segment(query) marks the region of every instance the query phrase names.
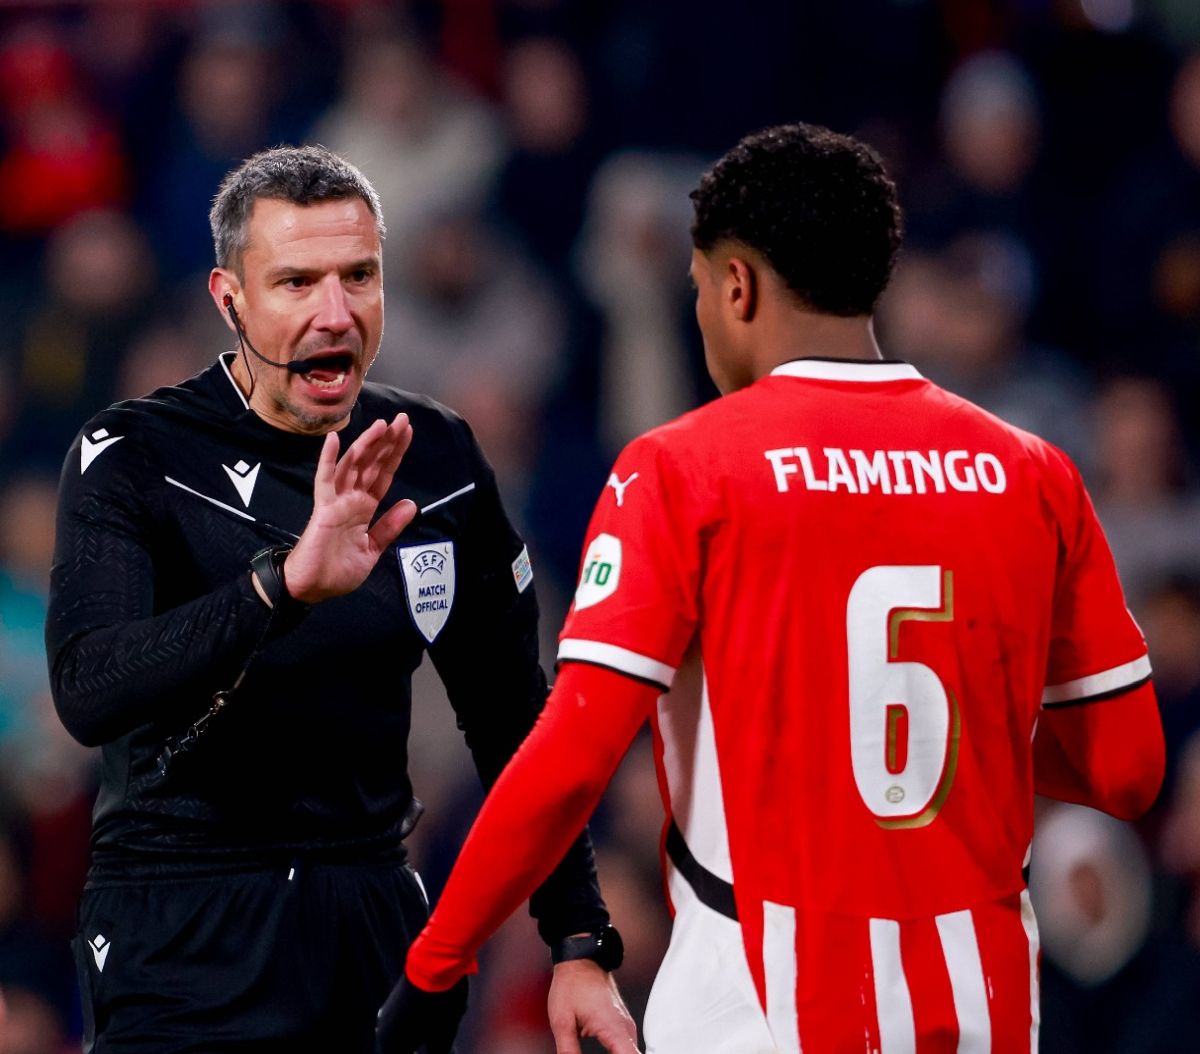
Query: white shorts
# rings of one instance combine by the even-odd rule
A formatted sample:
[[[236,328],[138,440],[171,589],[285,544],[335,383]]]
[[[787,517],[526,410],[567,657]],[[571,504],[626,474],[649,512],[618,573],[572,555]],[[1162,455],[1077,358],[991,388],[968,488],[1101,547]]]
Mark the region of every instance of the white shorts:
[[[747,964],[740,924],[702,904],[688,884],[671,868],[671,894],[676,910],[670,943],[653,985],[643,1024],[648,1054],[777,1054]]]

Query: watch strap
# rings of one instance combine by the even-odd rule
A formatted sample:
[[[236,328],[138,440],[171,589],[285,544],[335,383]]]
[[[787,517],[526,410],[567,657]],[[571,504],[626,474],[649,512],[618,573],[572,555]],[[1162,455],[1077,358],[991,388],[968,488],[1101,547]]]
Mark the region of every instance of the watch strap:
[[[267,598],[270,608],[275,609],[289,602],[298,603],[287,590],[283,567],[284,562],[291,551],[291,546],[267,546],[254,554],[250,562],[251,568]]]
[[[624,956],[624,950],[622,938],[615,927],[608,925],[592,933],[567,937],[551,944],[551,961],[556,965],[562,962],[586,959],[595,962],[605,970],[610,972],[620,967]]]

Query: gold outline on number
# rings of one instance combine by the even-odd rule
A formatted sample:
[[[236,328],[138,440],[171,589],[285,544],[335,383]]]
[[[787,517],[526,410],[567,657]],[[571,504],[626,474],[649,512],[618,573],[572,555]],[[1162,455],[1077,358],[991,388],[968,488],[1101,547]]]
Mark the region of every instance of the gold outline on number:
[[[906,621],[948,622],[954,619],[954,603],[953,572],[946,569],[943,573],[943,602],[937,610],[923,609],[894,609],[889,618],[889,661],[894,661],[898,658],[900,625]]]
[[[941,779],[933,797],[923,811],[915,816],[886,820],[875,815],[875,822],[883,829],[913,829],[928,825],[939,813],[947,798],[956,773],[961,727],[961,717],[956,695],[943,684],[951,705],[951,724],[947,754]],[[950,622],[954,617],[953,571],[943,570],[943,603],[937,610],[921,609],[895,609],[889,617],[889,662],[898,659],[899,628],[905,621]]]

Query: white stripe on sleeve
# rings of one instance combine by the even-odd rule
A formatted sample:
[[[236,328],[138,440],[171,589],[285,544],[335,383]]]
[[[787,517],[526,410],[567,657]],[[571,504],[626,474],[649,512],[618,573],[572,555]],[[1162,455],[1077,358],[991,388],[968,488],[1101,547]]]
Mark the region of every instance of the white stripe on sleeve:
[[[566,638],[559,643],[558,662],[573,660],[592,663],[610,668],[637,678],[655,683],[669,689],[676,672],[675,668],[630,650],[614,645],[588,640]]]
[[[1138,659],[1102,672],[1044,688],[1041,705],[1049,705],[1080,701],[1096,696],[1120,691],[1124,688],[1131,687],[1151,676],[1151,667],[1148,655],[1144,655]]]

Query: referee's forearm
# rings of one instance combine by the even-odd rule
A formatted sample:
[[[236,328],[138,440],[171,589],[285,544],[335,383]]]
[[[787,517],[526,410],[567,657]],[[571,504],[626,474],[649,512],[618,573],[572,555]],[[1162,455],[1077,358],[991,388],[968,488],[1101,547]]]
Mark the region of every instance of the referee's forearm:
[[[86,746],[97,746],[111,741],[148,722],[170,718],[172,707],[193,705],[198,693],[206,696],[228,686],[259,640],[269,619],[269,611],[255,595],[248,573],[205,596],[162,614],[104,625],[88,625],[99,614],[61,594],[53,600],[47,627],[47,645],[52,695],[60,720],[71,735]]]

